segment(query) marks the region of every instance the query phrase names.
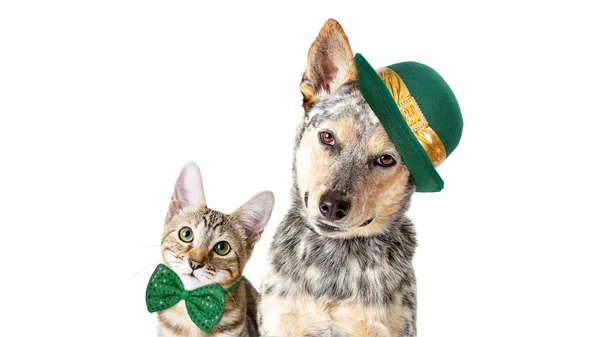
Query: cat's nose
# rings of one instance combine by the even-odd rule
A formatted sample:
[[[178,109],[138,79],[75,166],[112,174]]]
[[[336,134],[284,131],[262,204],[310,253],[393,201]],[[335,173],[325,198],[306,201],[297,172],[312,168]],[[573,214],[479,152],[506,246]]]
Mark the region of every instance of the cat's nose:
[[[193,258],[189,258],[188,260],[190,268],[193,270],[196,270],[204,267],[204,263],[201,261],[197,259]]]

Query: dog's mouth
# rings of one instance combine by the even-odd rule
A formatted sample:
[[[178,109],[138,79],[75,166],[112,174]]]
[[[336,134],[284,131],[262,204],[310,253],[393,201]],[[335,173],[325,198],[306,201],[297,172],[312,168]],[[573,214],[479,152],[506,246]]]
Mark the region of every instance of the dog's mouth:
[[[369,219],[365,221],[360,225],[359,226],[359,227],[363,227],[368,225],[375,219],[373,218],[369,218]]]
[[[338,227],[329,225],[320,221],[316,221],[315,223],[316,227],[326,233],[341,233],[346,231],[347,230]]]
[[[349,229],[326,223],[327,222],[317,220],[313,222],[313,227],[320,230],[318,231],[322,234],[330,234],[343,233],[348,231]],[[370,224],[374,219],[374,217],[370,217],[358,226],[353,228],[359,228],[364,227]],[[308,201],[309,195],[308,191],[304,193],[304,197],[303,199],[305,207],[309,208],[308,207]]]
[[[322,232],[326,234],[332,234],[343,233],[347,231],[347,229],[341,228],[336,226],[330,225],[321,221],[315,221],[315,227],[316,227]],[[368,225],[372,222],[374,218],[369,218],[360,225],[357,227],[364,227]]]

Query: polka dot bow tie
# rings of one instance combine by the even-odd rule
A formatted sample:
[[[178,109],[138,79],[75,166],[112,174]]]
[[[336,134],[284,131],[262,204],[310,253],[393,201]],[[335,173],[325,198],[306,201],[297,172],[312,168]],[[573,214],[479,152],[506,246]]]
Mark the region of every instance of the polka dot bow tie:
[[[188,314],[192,321],[204,332],[210,332],[218,323],[223,315],[226,295],[235,289],[242,281],[244,277],[240,278],[236,283],[227,289],[217,285],[209,285],[201,287],[191,291],[185,290],[182,282],[176,273],[163,264],[159,264],[156,268],[149,281],[146,292],[146,303],[149,312],[155,312],[167,309],[177,304],[180,300],[184,300]]]

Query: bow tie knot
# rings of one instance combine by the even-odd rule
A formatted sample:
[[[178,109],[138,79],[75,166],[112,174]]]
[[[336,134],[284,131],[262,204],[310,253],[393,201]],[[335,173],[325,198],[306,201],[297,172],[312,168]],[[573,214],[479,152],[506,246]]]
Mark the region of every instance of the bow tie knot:
[[[208,285],[189,291],[185,289],[182,282],[176,273],[163,264],[159,264],[156,268],[150,279],[146,291],[146,301],[148,312],[154,312],[164,310],[173,306],[182,300],[184,300],[187,312],[193,322],[204,332],[210,332],[218,323],[223,316],[226,294],[234,290],[244,280],[243,276],[233,285],[226,290],[217,285]]]
[[[188,299],[189,295],[189,291],[188,291],[184,289],[181,294],[181,299],[186,300]]]

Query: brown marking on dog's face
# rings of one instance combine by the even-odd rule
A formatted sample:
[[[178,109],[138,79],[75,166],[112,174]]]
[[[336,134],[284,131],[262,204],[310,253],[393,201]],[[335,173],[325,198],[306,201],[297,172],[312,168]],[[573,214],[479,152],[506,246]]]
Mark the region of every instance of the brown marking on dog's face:
[[[296,161],[296,182],[302,197],[308,192],[307,213],[311,224],[318,222],[337,226],[345,232],[326,233],[330,236],[342,237],[355,236],[368,236],[379,232],[384,229],[389,219],[405,204],[404,196],[409,184],[410,173],[401,162],[400,156],[382,127],[378,124],[368,126],[354,115],[349,115],[330,121],[326,120],[314,128],[307,128],[303,134],[297,150]],[[349,213],[342,219],[333,221],[324,217],[319,209],[322,196],[334,192],[350,203]],[[397,163],[389,168],[376,164],[377,158],[384,154],[393,156]],[[321,143],[319,135],[323,130],[333,134],[335,142],[332,146]],[[364,225],[369,219],[373,219],[368,225]]]
[[[356,73],[353,60],[353,54],[347,37],[339,23],[333,19],[329,19],[322,28],[309,51],[307,61],[307,66],[300,87],[303,98],[303,106],[306,110],[325,95],[334,91],[341,85],[356,78]]]
[[[309,196],[305,203],[308,219],[316,230],[324,235],[340,237],[346,236],[369,235],[380,232],[393,214],[399,211],[406,201],[405,194],[410,184],[410,175],[393,144],[359,91],[356,82],[356,71],[351,48],[346,35],[336,20],[328,20],[309,50],[307,66],[301,84],[301,91],[304,97],[305,117],[305,128],[298,144],[296,155],[296,181],[301,197]],[[351,203],[347,212],[341,211],[341,218],[322,214],[320,207],[324,194],[331,200]],[[387,167],[376,165],[376,159],[383,155],[391,155],[397,164]],[[331,132],[335,138],[335,144],[324,144],[318,136],[321,131]],[[322,233],[323,228],[330,228],[327,234]]]

